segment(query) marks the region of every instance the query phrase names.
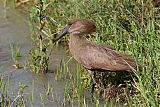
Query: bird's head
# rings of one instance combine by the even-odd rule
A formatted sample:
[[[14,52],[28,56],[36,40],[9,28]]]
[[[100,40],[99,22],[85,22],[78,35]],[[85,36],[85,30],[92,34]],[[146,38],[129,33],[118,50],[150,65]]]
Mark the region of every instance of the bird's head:
[[[76,19],[69,21],[67,25],[62,29],[59,35],[55,40],[55,42],[61,38],[68,33],[74,35],[75,35],[90,34],[96,31],[96,27],[94,23],[92,21],[85,19]]]

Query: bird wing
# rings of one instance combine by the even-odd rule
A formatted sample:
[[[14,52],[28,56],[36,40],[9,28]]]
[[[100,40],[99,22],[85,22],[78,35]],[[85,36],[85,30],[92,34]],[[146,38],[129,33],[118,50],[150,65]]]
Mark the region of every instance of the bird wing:
[[[126,54],[118,52],[115,50],[110,46],[100,45],[88,43],[89,44],[83,44],[82,48],[81,48],[79,53],[80,55],[76,58],[82,65],[88,69],[99,69],[113,71],[117,71],[130,70],[132,66],[133,67],[135,68],[136,66],[136,61],[130,56]]]

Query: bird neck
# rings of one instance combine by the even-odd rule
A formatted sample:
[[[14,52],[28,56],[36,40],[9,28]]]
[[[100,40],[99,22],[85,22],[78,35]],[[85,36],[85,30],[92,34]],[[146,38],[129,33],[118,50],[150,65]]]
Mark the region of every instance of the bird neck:
[[[70,37],[70,42],[77,44],[78,43],[82,41],[82,37],[81,39],[80,35],[71,34]]]
[[[79,36],[83,36],[81,35],[70,34],[69,47],[70,50],[72,54],[74,54],[76,50],[77,52],[80,48],[80,46],[87,40],[85,40]]]

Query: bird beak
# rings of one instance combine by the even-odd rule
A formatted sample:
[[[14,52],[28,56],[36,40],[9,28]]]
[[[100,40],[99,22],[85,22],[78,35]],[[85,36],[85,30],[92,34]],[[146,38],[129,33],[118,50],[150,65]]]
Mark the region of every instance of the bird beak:
[[[57,41],[67,34],[70,26],[68,25],[64,27],[61,31],[59,35],[59,37],[58,35],[54,41],[55,43]]]

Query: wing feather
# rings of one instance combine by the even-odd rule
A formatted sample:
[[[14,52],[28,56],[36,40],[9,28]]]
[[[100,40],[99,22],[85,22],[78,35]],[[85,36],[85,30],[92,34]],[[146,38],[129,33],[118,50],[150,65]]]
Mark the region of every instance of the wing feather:
[[[80,50],[80,55],[76,57],[78,61],[79,62],[85,67],[88,69],[99,69],[113,71],[117,71],[130,70],[132,66],[133,67],[135,68],[136,66],[136,61],[130,56],[126,54],[122,53],[119,52],[115,50],[110,46],[100,45],[88,43],[89,44],[83,44],[82,48]]]

